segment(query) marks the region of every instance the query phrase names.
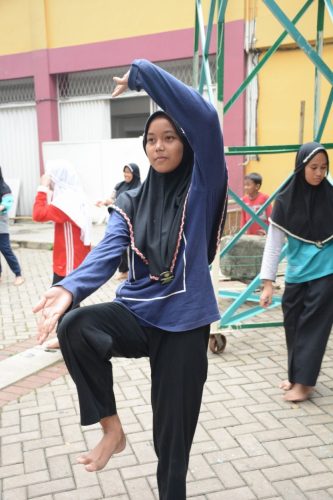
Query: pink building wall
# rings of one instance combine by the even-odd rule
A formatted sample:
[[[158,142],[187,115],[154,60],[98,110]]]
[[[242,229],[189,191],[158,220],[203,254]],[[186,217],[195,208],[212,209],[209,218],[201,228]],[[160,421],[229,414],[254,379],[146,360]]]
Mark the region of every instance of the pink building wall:
[[[57,98],[56,89],[56,74],[97,69],[119,66],[129,66],[134,58],[144,58],[154,61],[163,61],[193,57],[194,33],[193,28],[175,31],[76,46],[65,47],[4,56],[0,56],[0,80],[28,77],[34,77],[40,153],[43,141],[55,141],[59,139]],[[245,69],[244,46],[244,21],[234,21],[226,24],[225,35],[225,103],[244,79]],[[241,96],[224,118],[224,137],[226,146],[244,145],[244,125],[245,121],[244,96]],[[242,157],[227,157],[231,187],[240,194],[243,189],[243,176]],[[211,49],[214,54],[216,45],[216,30],[212,36]]]

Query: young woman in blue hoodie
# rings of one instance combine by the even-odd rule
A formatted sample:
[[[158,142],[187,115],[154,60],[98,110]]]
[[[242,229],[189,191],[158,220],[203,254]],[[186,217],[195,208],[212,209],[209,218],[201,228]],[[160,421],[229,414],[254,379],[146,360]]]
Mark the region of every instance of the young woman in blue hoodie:
[[[47,292],[35,308],[35,312],[41,311],[38,340],[42,343],[64,312],[80,302],[107,281],[115,273],[124,249],[130,245],[130,266],[128,279],[118,287],[114,302],[85,307],[66,313],[57,330],[64,359],[78,389],[82,425],[101,423],[103,438],[92,451],[77,458],[89,472],[103,468],[113,454],[121,452],[125,446],[125,435],[117,413],[110,360],[113,356],[132,357],[149,357],[151,368],[154,447],[158,458],[157,480],[161,500],[184,500],[186,496],[186,477],[190,450],[199,414],[203,389],[207,374],[207,348],[210,324],[220,318],[209,269],[218,247],[226,211],[227,179],[222,136],[218,116],[214,108],[197,93],[160,68],[145,60],[135,60],[125,77],[116,78],[115,97],[127,89],[146,91],[161,109],[149,117],[145,128],[143,144],[151,166],[147,178],[139,189],[120,194],[112,208],[105,236],[80,267]]]

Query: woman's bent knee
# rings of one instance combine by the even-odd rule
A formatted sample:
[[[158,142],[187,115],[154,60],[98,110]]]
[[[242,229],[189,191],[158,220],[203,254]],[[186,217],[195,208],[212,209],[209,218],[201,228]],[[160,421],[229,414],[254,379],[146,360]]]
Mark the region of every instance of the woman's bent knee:
[[[77,308],[69,311],[61,317],[58,323],[57,332],[58,337],[60,342],[66,336],[70,336],[74,331],[76,336],[81,329],[81,326],[85,323],[84,316],[84,309]]]

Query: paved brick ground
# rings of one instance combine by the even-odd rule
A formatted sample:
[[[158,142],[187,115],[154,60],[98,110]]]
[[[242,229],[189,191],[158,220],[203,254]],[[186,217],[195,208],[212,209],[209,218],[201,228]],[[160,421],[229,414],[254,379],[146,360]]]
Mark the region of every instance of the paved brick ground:
[[[209,373],[199,422],[192,451],[188,476],[188,497],[194,500],[300,499],[323,500],[333,498],[333,397],[332,340],[328,346],[317,389],[310,401],[297,405],[283,402],[277,383],[285,376],[286,354],[282,328],[242,330],[227,332],[227,349],[222,355],[209,354]],[[113,458],[105,469],[98,473],[88,473],[74,460],[77,454],[93,446],[99,438],[98,426],[80,427],[76,391],[63,363],[58,363],[1,391],[1,428],[0,499],[5,500],[91,500],[95,499],[148,500],[157,498],[155,476],[156,460],[152,445],[149,368],[146,359],[138,360],[115,360],[114,367],[119,412],[127,435],[128,445],[124,452]],[[5,265],[0,291],[0,360],[34,345],[35,321],[31,308],[50,281],[51,251],[39,249],[20,248],[16,251],[23,265],[26,283],[17,289],[12,284],[12,278]],[[113,295],[116,282],[112,280],[85,302],[92,303],[110,299]],[[269,319],[280,319],[280,313],[276,310]]]

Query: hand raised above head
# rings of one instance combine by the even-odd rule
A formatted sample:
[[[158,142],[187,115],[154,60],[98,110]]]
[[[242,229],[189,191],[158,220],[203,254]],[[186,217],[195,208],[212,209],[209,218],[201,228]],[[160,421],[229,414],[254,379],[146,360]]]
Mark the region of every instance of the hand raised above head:
[[[38,326],[37,343],[42,344],[48,336],[54,329],[59,319],[69,308],[73,300],[72,294],[64,288],[60,286],[55,286],[48,290],[37,305],[33,308],[33,312],[36,313],[41,312],[41,315],[38,321]]]
[[[116,84],[116,86],[111,96],[113,98],[118,96],[125,92],[128,88],[128,85],[129,71],[122,76],[124,77],[113,77],[113,79]]]

